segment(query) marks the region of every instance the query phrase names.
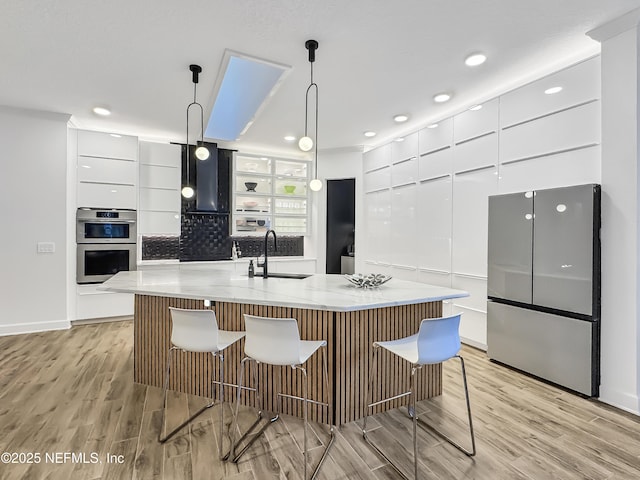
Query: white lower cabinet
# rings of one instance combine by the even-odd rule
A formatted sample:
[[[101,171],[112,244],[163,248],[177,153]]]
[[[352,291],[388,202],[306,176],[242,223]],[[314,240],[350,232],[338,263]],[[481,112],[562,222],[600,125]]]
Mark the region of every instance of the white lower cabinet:
[[[79,285],[77,288],[76,320],[85,320],[127,316],[133,316],[134,312],[134,294],[119,293],[100,291],[97,286],[91,285]]]

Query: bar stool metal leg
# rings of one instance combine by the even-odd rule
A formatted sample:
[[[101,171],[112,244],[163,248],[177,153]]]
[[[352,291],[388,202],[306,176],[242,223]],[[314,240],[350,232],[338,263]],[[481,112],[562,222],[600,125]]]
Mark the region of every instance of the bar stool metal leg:
[[[244,441],[253,431],[259,424],[263,418],[263,409],[262,392],[259,386],[259,378],[258,367],[259,363],[249,357],[245,357],[241,362],[240,378],[236,400],[236,406],[230,439],[231,443],[230,452],[222,459],[230,459],[233,463],[237,463],[240,458],[270,425],[279,419],[279,415],[277,414],[267,420],[260,430],[249,440],[239,453],[235,454],[235,447]],[[252,370],[254,377],[256,396],[259,408],[256,420],[236,442],[235,438],[237,427],[237,422],[240,400],[240,393],[243,388],[244,366],[245,361],[249,362],[253,365]]]
[[[220,377],[219,398],[217,403],[215,400],[205,405],[186,420],[163,437],[162,434],[165,429],[165,418],[167,399],[167,393],[168,389],[171,365],[173,354],[178,348],[174,346],[169,349],[163,391],[163,404],[161,420],[161,427],[158,436],[158,442],[165,443],[187,425],[206,410],[220,403],[220,420],[221,424],[220,435],[220,443],[219,454],[222,459],[222,455],[223,415],[223,386],[224,381],[223,372],[223,355],[219,353],[220,361]],[[213,352],[212,356],[217,356]]]

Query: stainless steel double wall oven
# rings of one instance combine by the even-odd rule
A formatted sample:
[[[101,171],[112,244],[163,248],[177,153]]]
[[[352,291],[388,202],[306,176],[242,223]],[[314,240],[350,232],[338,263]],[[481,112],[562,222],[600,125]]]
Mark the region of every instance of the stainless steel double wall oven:
[[[120,271],[136,270],[137,215],[136,210],[79,208],[77,212],[76,232],[77,252],[77,283],[81,284],[90,283],[101,283]]]

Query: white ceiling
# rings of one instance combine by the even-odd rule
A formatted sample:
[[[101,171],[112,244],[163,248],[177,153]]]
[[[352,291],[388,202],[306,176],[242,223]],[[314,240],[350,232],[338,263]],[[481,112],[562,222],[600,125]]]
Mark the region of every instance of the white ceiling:
[[[78,127],[137,135],[142,138],[184,142],[186,107],[194,96],[188,64],[198,62],[203,68],[197,95],[207,114],[213,106],[212,93],[225,48],[294,67],[245,135],[233,146],[244,149],[299,154],[296,148],[282,140],[286,134],[300,136],[304,129],[304,95],[309,82],[309,66],[304,41],[311,38],[320,42],[313,71],[320,93],[319,150],[371,146],[449,115],[500,92],[599,52],[599,44],[585,35],[587,31],[640,6],[640,0],[399,0],[120,0],[98,1],[76,0],[15,0],[3,3],[0,25],[0,104],[71,114]],[[489,61],[474,69],[464,66],[464,57],[477,50],[486,53]],[[431,96],[444,90],[454,94],[449,104],[435,105]],[[90,109],[97,104],[109,106],[114,113],[108,118],[96,117]],[[398,113],[410,114],[411,120],[400,127],[391,118]],[[361,134],[366,130],[378,131],[378,136],[368,140]]]

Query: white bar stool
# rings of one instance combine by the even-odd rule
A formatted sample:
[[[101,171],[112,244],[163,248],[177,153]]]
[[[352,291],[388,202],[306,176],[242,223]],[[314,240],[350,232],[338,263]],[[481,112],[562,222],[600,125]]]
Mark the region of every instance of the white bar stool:
[[[362,428],[363,437],[381,456],[385,458],[402,477],[408,478],[368,437],[366,428],[369,415],[372,408],[377,405],[399,398],[410,395],[412,408],[408,410],[413,419],[414,477],[418,479],[417,448],[417,422],[433,431],[468,456],[474,456],[476,451],[464,360],[458,353],[461,347],[459,332],[460,314],[448,317],[423,319],[417,334],[396,340],[380,342],[374,342],[370,368],[370,374],[366,396],[367,409]],[[471,450],[467,450],[434,428],[418,418],[416,410],[415,383],[415,374],[424,365],[437,364],[453,358],[459,358],[465,393],[471,444]],[[409,391],[371,403],[374,378],[377,373],[376,361],[379,348],[383,348],[412,364]]]
[[[304,478],[307,479],[308,454],[307,449],[308,401],[328,407],[329,421],[333,422],[333,413],[327,367],[326,340],[310,341],[301,340],[296,318],[276,318],[262,317],[244,314],[246,337],[244,349],[245,356],[241,363],[240,377],[234,419],[231,436],[231,450],[228,457],[235,463],[270,425],[280,418],[278,414],[268,419],[266,424],[251,438],[239,453],[235,455],[235,449],[259,424],[263,417],[262,395],[258,383],[257,366],[261,363],[279,367],[286,366],[300,370],[304,378],[302,384],[303,396],[300,397],[277,392],[278,399],[285,397],[303,401],[304,433]],[[240,393],[243,386],[244,366],[245,362],[251,362],[259,408],[257,421],[236,441],[234,441],[237,428],[238,407],[240,402]],[[325,404],[308,399],[307,371],[303,365],[321,347],[323,354],[323,374],[325,385]],[[334,426],[330,425],[330,439],[317,466],[314,470],[311,479],[315,478],[335,439]],[[278,368],[278,389],[280,386],[281,368]]]
[[[223,350],[241,339],[246,333],[241,331],[225,331],[218,328],[215,312],[211,310],[194,310],[169,307],[172,322],[171,345],[168,355],[163,394],[163,403],[161,429],[158,438],[159,443],[164,443],[176,434],[181,429],[206,410],[220,403],[220,424],[219,455],[222,459],[222,440],[224,421],[224,408],[222,404],[224,399],[224,359]],[[162,438],[162,433],[165,429],[166,394],[168,389],[170,369],[173,352],[178,349],[188,352],[208,352],[212,354],[212,358],[217,356],[219,360],[219,381],[212,380],[212,384],[218,384],[218,402],[213,401],[200,409],[187,420]]]

